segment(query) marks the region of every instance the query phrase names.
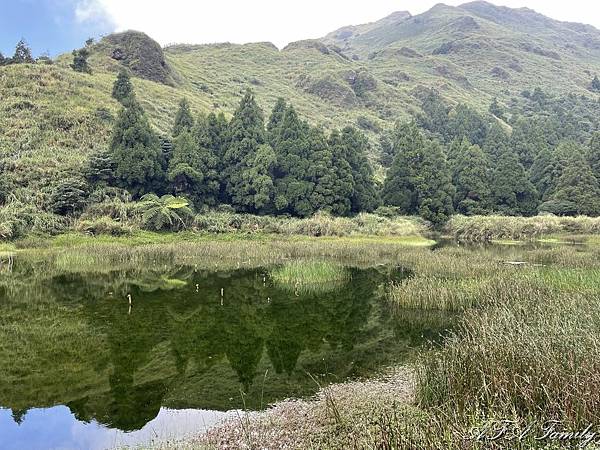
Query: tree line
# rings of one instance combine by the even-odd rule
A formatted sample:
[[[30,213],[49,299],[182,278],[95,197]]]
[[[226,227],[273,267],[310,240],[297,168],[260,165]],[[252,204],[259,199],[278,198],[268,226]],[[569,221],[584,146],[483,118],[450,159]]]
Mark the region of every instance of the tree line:
[[[106,151],[93,155],[86,171],[88,182],[94,187],[113,186],[125,189],[138,199],[148,193],[169,194],[188,198],[198,210],[229,204],[237,211],[255,214],[284,214],[306,218],[318,211],[327,211],[335,215],[348,215],[376,209],[380,202],[372,168],[367,158],[369,143],[364,135],[352,127],[326,134],[324,130],[301,120],[294,108],[283,99],[278,100],[267,121],[251,90],[246,92],[230,121],[222,113],[194,116],[186,99],[182,100],[174,120],[171,145],[165,145],[154,131],[135,96],[128,73],[121,70],[113,87],[113,96],[123,104],[115,123],[110,144]]]
[[[403,214],[418,214],[435,223],[442,223],[453,213],[472,215],[478,214],[533,215],[539,213],[550,213],[558,215],[600,215],[600,132],[594,130],[595,126],[589,126],[591,137],[582,137],[582,117],[558,118],[554,115],[535,114],[529,117],[516,116],[510,125],[512,133],[508,132],[504,110],[494,98],[490,106],[491,120],[469,107],[461,104],[452,109],[445,105],[437,93],[431,92],[423,98],[422,113],[415,122],[398,124],[392,132],[381,137],[382,164],[389,168],[382,192],[383,204],[397,207]],[[538,100],[545,95],[540,89],[529,95]],[[571,122],[580,125],[570,127]]]
[[[292,105],[280,98],[266,120],[250,89],[246,92],[230,121],[222,114],[194,115],[187,100],[183,99],[174,118],[171,139],[161,139],[152,128],[135,95],[128,73],[122,70],[113,85],[113,96],[123,105],[115,122],[109,146],[103,151],[92,155],[85,171],[86,183],[67,179],[54,193],[54,211],[60,214],[70,214],[82,209],[89,191],[109,186],[124,189],[137,199],[156,193],[150,200],[160,209],[159,196],[170,195],[169,202],[180,204],[173,198],[184,197],[199,211],[227,205],[242,213],[307,217],[321,210],[342,217],[380,209],[385,214],[419,215],[436,225],[442,224],[453,214],[478,215],[482,214],[533,215],[541,212],[562,215],[600,215],[600,132],[595,132],[582,144],[579,129],[558,130],[569,121],[536,115],[512,118],[510,135],[503,107],[495,99],[490,106],[491,116],[484,116],[465,104],[450,109],[433,90],[423,98],[422,115],[410,122],[398,123],[394,129],[381,135],[381,163],[388,171],[383,183],[377,183],[369,161],[370,145],[366,137],[352,126],[327,133],[301,119]],[[531,98],[541,95],[535,90]]]

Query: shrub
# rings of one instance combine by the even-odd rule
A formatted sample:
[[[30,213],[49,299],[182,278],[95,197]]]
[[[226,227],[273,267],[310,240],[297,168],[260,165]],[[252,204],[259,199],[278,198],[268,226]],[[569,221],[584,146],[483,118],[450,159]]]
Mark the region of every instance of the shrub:
[[[110,217],[106,216],[91,220],[80,220],[75,227],[76,231],[94,235],[102,235],[121,236],[130,234],[132,230],[132,227],[121,222],[117,221]]]

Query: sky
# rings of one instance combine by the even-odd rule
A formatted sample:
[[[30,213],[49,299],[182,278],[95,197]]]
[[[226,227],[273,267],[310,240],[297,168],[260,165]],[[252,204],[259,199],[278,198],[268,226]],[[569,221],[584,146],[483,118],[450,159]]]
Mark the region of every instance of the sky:
[[[273,0],[32,0],[4,0],[0,14],[0,53],[11,56],[17,41],[24,37],[37,56],[46,52],[53,56],[80,47],[88,37],[96,37],[116,31],[131,29],[143,31],[163,45],[178,43],[196,44],[222,42],[239,43],[269,41],[281,48],[290,42],[302,39],[317,38],[343,26],[375,21],[395,11],[408,11],[413,15],[423,13],[440,0],[302,0],[295,1]],[[592,0],[490,0],[494,4],[515,7],[528,7],[555,19],[591,24],[600,29],[600,2]],[[458,5],[468,0],[445,0],[445,4]]]

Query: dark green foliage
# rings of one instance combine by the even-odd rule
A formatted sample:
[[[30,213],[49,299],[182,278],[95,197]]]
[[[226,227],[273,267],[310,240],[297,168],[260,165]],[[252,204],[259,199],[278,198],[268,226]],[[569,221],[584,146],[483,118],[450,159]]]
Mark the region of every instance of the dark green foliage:
[[[186,99],[182,99],[179,104],[179,108],[176,114],[173,128],[172,133],[175,138],[181,133],[185,131],[190,132],[194,126],[194,120],[191,112],[189,103]]]
[[[120,112],[114,127],[110,147],[110,155],[115,165],[115,181],[118,186],[128,190],[135,197],[139,197],[144,194],[163,190],[164,179],[163,158],[159,139],[152,129],[140,105],[133,100],[128,100]]]
[[[502,107],[499,104],[496,97],[494,97],[489,107],[489,112],[496,117],[502,119],[504,118],[504,111]]]
[[[489,183],[489,165],[484,153],[478,145],[471,145],[466,139],[459,143],[456,153],[455,161],[452,168],[452,177],[453,183],[456,188],[456,193],[454,197],[454,207],[458,213],[466,215],[479,215],[488,213],[491,201],[491,193]]]
[[[427,92],[422,101],[421,105],[424,115],[419,115],[419,123],[422,127],[435,134],[442,139],[445,139],[448,128],[449,113],[450,109],[445,103],[440,94],[436,91],[430,88]]]
[[[70,215],[81,211],[85,205],[89,193],[87,184],[81,178],[68,178],[60,183],[53,191],[50,201],[52,210],[55,214],[64,215]]]
[[[90,158],[87,166],[84,171],[85,178],[90,185],[97,187],[110,185],[114,183],[114,179],[115,165],[108,151],[104,150],[93,154]]]
[[[215,206],[218,202],[220,190],[220,178],[218,170],[218,160],[217,155],[208,138],[209,128],[208,118],[200,117],[192,131],[183,131],[175,138],[173,156],[169,164],[169,171],[168,175],[176,194],[182,194],[193,200],[194,204],[197,208],[204,206]]]
[[[133,88],[130,78],[129,73],[125,69],[121,69],[118,74],[113,87],[112,96],[118,101],[123,104],[132,99],[134,95]]]
[[[0,51],[0,66],[2,66],[8,63],[9,62],[7,58],[5,58],[3,54]]]
[[[353,127],[346,127],[342,132],[341,138],[342,144],[345,148],[345,158],[350,166],[352,171],[352,176],[354,183],[354,190],[351,198],[352,208],[352,212],[356,213],[362,211],[371,212],[381,205],[381,202],[375,186],[373,170],[367,158],[369,147],[368,141],[364,135]]]
[[[593,92],[600,92],[600,80],[596,74],[593,79],[590,87]]]
[[[271,145],[274,146],[277,144],[273,141],[278,137],[280,130],[279,130],[285,114],[287,107],[285,100],[279,97],[271,113],[267,126],[268,138]]]
[[[454,186],[452,185],[450,173],[442,146],[436,141],[428,141],[425,146],[423,154],[422,162],[415,177],[416,181],[418,208],[418,214],[423,218],[438,226],[446,222],[450,217],[453,212],[453,198],[455,194]]]
[[[482,148],[490,160],[493,165],[497,165],[500,157],[508,151],[509,137],[498,123],[494,123],[489,130]]]
[[[87,60],[89,56],[89,50],[86,48],[82,48],[77,50],[73,50],[72,55],[73,53],[73,62],[71,65],[71,67],[74,71],[84,73],[91,74],[91,68],[89,65]]]
[[[15,49],[15,53],[10,62],[13,64],[31,64],[36,63],[32,56],[30,47],[27,44],[22,38],[17,44]]]
[[[243,184],[244,189],[243,196],[246,206],[259,213],[269,213],[273,211],[273,203],[275,195],[275,191],[272,173],[277,160],[275,152],[269,144],[262,144],[258,148],[253,158],[248,166],[242,174]]]
[[[254,196],[251,181],[251,174],[247,173],[256,161],[256,154],[260,146],[265,143],[265,135],[263,115],[255,100],[252,92],[248,90],[245,94],[229,125],[228,136],[228,142],[224,156],[224,167],[225,193],[234,208],[242,212],[259,212],[257,206],[254,202]]]
[[[501,153],[496,156],[496,162],[492,177],[492,189],[494,205],[494,210],[500,213],[510,215],[524,215],[526,216],[535,214],[537,203],[537,192],[535,188],[528,178],[525,170],[518,160],[516,153],[506,146],[501,145],[495,149],[501,149]]]
[[[521,163],[527,170],[531,167],[539,153],[545,149],[547,150],[549,146],[546,134],[540,122],[536,120],[522,118],[518,120],[514,125],[510,140],[510,145],[517,153]]]
[[[391,137],[389,133],[385,132],[380,135],[379,139],[380,153],[380,163],[384,168],[388,168],[392,165],[395,154]]]
[[[560,176],[557,180],[557,184],[547,202],[540,206],[540,211],[545,211],[552,212],[559,215],[583,215],[596,216],[600,214],[600,205],[598,201],[600,197],[600,190],[598,182],[585,158],[583,149],[578,146],[572,145],[568,156]]]
[[[421,164],[423,151],[425,146],[425,141],[421,133],[415,123],[405,123],[398,125],[394,131],[393,144],[396,153],[393,164],[389,170],[383,187],[382,196],[384,205],[399,207],[404,214],[414,214],[417,212],[418,200],[416,193],[415,177],[414,170]]]
[[[587,154],[587,159],[590,166],[595,177],[600,181],[600,132],[596,131],[593,135],[590,142]]]
[[[536,157],[530,169],[530,180],[537,189],[540,200],[544,201],[547,197],[547,193],[552,190],[553,176],[553,155],[548,147],[542,147]]]
[[[352,197],[355,187],[355,180],[352,174],[352,168],[346,157],[347,149],[340,133],[336,130],[331,134],[327,142],[323,142],[323,132],[314,128],[311,132],[311,146],[313,150],[320,148],[322,153],[315,158],[314,172],[316,185],[313,194],[312,203],[315,209],[328,211],[336,215],[344,216],[350,214],[352,207]]]
[[[484,143],[489,127],[485,118],[472,108],[467,105],[461,103],[450,113],[446,136],[448,141],[455,139],[467,138],[472,143],[481,147]]]
[[[272,139],[277,157],[277,166],[275,171],[276,181],[276,208],[281,212],[285,212],[303,217],[310,215],[315,211],[310,202],[310,197],[315,186],[314,181],[311,177],[311,146],[309,142],[310,127],[299,119],[295,110],[292,106],[288,106],[279,126],[274,129],[274,135]]]

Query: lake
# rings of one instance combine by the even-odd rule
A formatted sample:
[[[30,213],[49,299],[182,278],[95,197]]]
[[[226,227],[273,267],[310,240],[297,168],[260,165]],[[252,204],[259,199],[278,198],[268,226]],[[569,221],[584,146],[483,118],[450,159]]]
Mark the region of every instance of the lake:
[[[311,396],[324,384],[374,375],[388,366],[410,360],[419,348],[436,339],[449,327],[450,318],[407,312],[400,315],[391,310],[383,295],[387,284],[411,276],[410,271],[393,265],[379,265],[372,267],[344,265],[345,279],[340,282],[305,287],[278,283],[271,277],[276,266],[231,270],[208,270],[194,265],[154,262],[142,267],[105,267],[94,272],[75,260],[65,264],[58,257],[18,256],[0,265],[0,448],[5,450],[36,449],[82,449],[97,450],[126,445],[137,445],[196,434],[229,415],[241,414],[245,410],[261,410],[281,399]]]

